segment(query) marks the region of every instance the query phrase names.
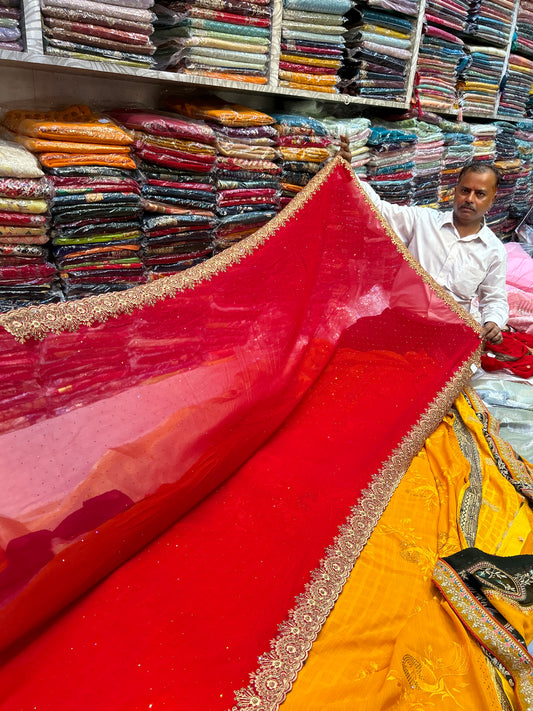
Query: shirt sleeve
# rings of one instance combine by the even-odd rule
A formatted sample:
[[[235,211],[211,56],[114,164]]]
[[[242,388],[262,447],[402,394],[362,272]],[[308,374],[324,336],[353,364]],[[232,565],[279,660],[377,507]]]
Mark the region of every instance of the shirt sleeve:
[[[495,322],[502,329],[507,322],[509,313],[506,285],[507,259],[507,253],[503,247],[491,264],[485,278],[478,288],[479,308],[481,315],[481,323],[484,324],[490,321]]]
[[[415,233],[419,210],[426,210],[427,208],[412,206],[407,206],[394,204],[382,199],[369,183],[362,181],[356,176],[359,184],[378,210],[387,221],[393,230],[407,247],[412,240]]]

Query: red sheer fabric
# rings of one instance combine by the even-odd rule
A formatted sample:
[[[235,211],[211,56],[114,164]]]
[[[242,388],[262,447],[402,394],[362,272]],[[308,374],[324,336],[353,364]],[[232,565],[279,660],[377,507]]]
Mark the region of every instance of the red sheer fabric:
[[[4,317],[0,345],[4,367],[0,400],[2,453],[0,551],[0,640],[5,650],[0,679],[0,709],[30,708],[37,698],[41,709],[66,708],[112,710],[176,707],[210,711],[232,707],[234,691],[244,686],[283,621],[355,504],[371,494],[378,505],[361,513],[367,536],[393,490],[382,483],[384,465],[392,460],[405,464],[457,394],[480,345],[470,317],[434,286],[385,227],[343,163],[337,160],[311,182],[283,213],[250,238],[185,274],[128,291],[125,310],[111,296]],[[41,631],[20,642],[20,638],[114,570],[109,577]],[[45,333],[43,340],[16,341],[11,334]],[[172,298],[154,297],[171,285],[178,289]],[[168,527],[165,535],[138,551]]]

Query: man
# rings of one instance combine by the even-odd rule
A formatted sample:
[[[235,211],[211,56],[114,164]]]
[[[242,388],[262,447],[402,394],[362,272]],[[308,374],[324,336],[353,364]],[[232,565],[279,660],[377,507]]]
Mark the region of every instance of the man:
[[[456,188],[452,211],[443,212],[425,207],[395,205],[383,200],[367,183],[360,181],[361,185],[374,204],[425,270],[463,306],[482,323],[481,338],[496,344],[502,342],[501,328],[506,324],[508,316],[507,294],[505,285],[507,258],[503,245],[493,232],[486,226],[484,216],[491,206],[496,195],[499,179],[498,170],[489,164],[480,162],[467,164],[460,173]],[[340,153],[349,163],[351,158],[347,139],[342,136]],[[477,296],[479,316],[473,303]]]

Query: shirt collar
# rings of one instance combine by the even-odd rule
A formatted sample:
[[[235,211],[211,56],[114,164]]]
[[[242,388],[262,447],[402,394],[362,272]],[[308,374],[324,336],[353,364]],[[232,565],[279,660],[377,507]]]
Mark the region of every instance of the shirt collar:
[[[492,232],[486,223],[485,216],[483,222],[478,232],[461,239],[470,240],[477,238],[481,239],[486,244],[490,243]],[[439,217],[441,226],[448,225],[457,233],[453,220],[453,209],[448,211],[439,212]]]

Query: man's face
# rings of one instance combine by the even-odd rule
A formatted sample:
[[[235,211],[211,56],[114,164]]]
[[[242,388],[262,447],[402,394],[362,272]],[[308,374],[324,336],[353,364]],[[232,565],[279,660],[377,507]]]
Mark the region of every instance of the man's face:
[[[496,195],[496,177],[493,172],[489,170],[481,173],[470,171],[463,175],[456,187],[453,208],[454,217],[460,224],[467,225],[481,222],[485,214],[491,206]]]

